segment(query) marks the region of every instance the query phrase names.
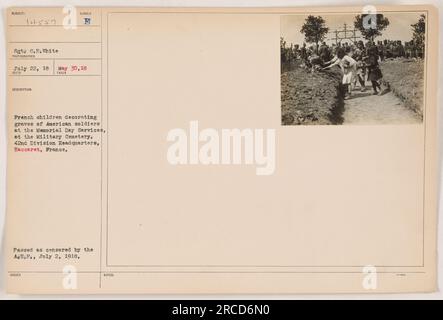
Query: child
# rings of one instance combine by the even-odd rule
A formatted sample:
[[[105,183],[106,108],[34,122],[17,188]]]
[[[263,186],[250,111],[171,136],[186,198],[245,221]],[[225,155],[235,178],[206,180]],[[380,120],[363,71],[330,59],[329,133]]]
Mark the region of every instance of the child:
[[[322,64],[322,60],[321,59],[317,54],[313,53],[312,53],[310,57],[308,59],[311,66],[311,70],[312,72],[316,70],[321,69]]]
[[[354,88],[356,85],[357,81],[359,82],[361,91],[362,92],[366,91],[366,85],[365,87],[366,77],[366,67],[363,61],[363,42],[360,41],[358,44],[353,56],[351,57],[354,58],[357,62],[357,71],[356,78],[354,82]]]
[[[366,70],[365,72],[366,67],[363,61],[362,60],[358,60],[360,61],[357,61],[357,76],[355,82],[357,82],[357,79],[360,85],[360,90],[361,92],[365,92],[366,90],[365,82],[366,74]]]
[[[350,62],[346,60],[343,60],[341,64],[343,73],[343,77],[342,84],[346,86],[346,90],[348,95],[350,96],[351,94],[351,85],[352,85],[354,80],[350,64]]]

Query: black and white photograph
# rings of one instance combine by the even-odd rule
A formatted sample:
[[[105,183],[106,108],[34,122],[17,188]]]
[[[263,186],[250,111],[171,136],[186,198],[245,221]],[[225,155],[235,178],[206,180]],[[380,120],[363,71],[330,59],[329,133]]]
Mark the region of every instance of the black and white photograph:
[[[417,124],[423,122],[424,94],[424,78],[426,63],[426,12],[389,12],[372,14],[320,14],[286,15],[281,17],[280,57],[281,61],[281,125],[342,125],[365,124],[369,125],[386,124]]]

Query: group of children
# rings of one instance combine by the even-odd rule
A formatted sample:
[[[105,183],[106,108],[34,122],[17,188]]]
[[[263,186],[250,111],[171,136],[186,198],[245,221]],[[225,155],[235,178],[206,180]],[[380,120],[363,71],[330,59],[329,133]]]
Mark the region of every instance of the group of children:
[[[312,45],[307,48],[305,43],[301,48],[298,45],[287,47],[285,41],[281,38],[281,60],[282,66],[286,66],[297,65],[301,62],[300,66],[314,71],[328,69],[334,66],[339,66],[343,74],[343,84],[346,94],[345,98],[348,99],[357,85],[359,83],[361,91],[366,91],[366,81],[371,82],[373,93],[381,95],[387,92],[389,89],[383,85],[382,80],[383,76],[380,67],[379,62],[386,58],[385,52],[380,52],[380,42],[378,45],[371,41],[364,43],[360,41],[350,44],[346,43],[329,46],[324,42],[319,46]]]
[[[343,74],[342,84],[345,88],[345,99],[348,99],[351,95],[358,82],[362,92],[366,91],[366,81],[370,81],[374,95],[380,95],[385,94],[388,90],[381,81],[383,77],[379,64],[379,60],[380,58],[377,47],[375,45],[365,48],[362,43],[358,43],[356,49],[348,52],[342,47],[337,48],[335,56],[328,62],[324,63],[323,70],[331,68],[335,66],[339,66]]]

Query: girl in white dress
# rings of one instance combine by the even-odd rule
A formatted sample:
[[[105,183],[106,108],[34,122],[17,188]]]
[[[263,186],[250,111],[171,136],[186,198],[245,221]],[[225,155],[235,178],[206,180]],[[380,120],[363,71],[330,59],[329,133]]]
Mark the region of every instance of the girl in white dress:
[[[348,99],[351,95],[353,88],[357,71],[357,61],[349,56],[345,54],[344,48],[338,48],[336,55],[331,61],[327,62],[328,66],[322,69],[328,69],[333,67],[337,65],[341,68],[343,75],[342,83],[345,88],[345,99]]]

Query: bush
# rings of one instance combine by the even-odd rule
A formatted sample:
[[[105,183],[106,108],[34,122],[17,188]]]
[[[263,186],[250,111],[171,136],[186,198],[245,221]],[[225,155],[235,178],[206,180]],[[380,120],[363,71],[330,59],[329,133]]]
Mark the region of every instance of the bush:
[[[325,125],[330,124],[342,123],[343,102],[340,83],[341,77],[339,70],[317,71],[312,72],[308,69],[300,67],[296,67],[291,71],[284,72],[281,76],[281,99],[282,125],[313,124]]]

